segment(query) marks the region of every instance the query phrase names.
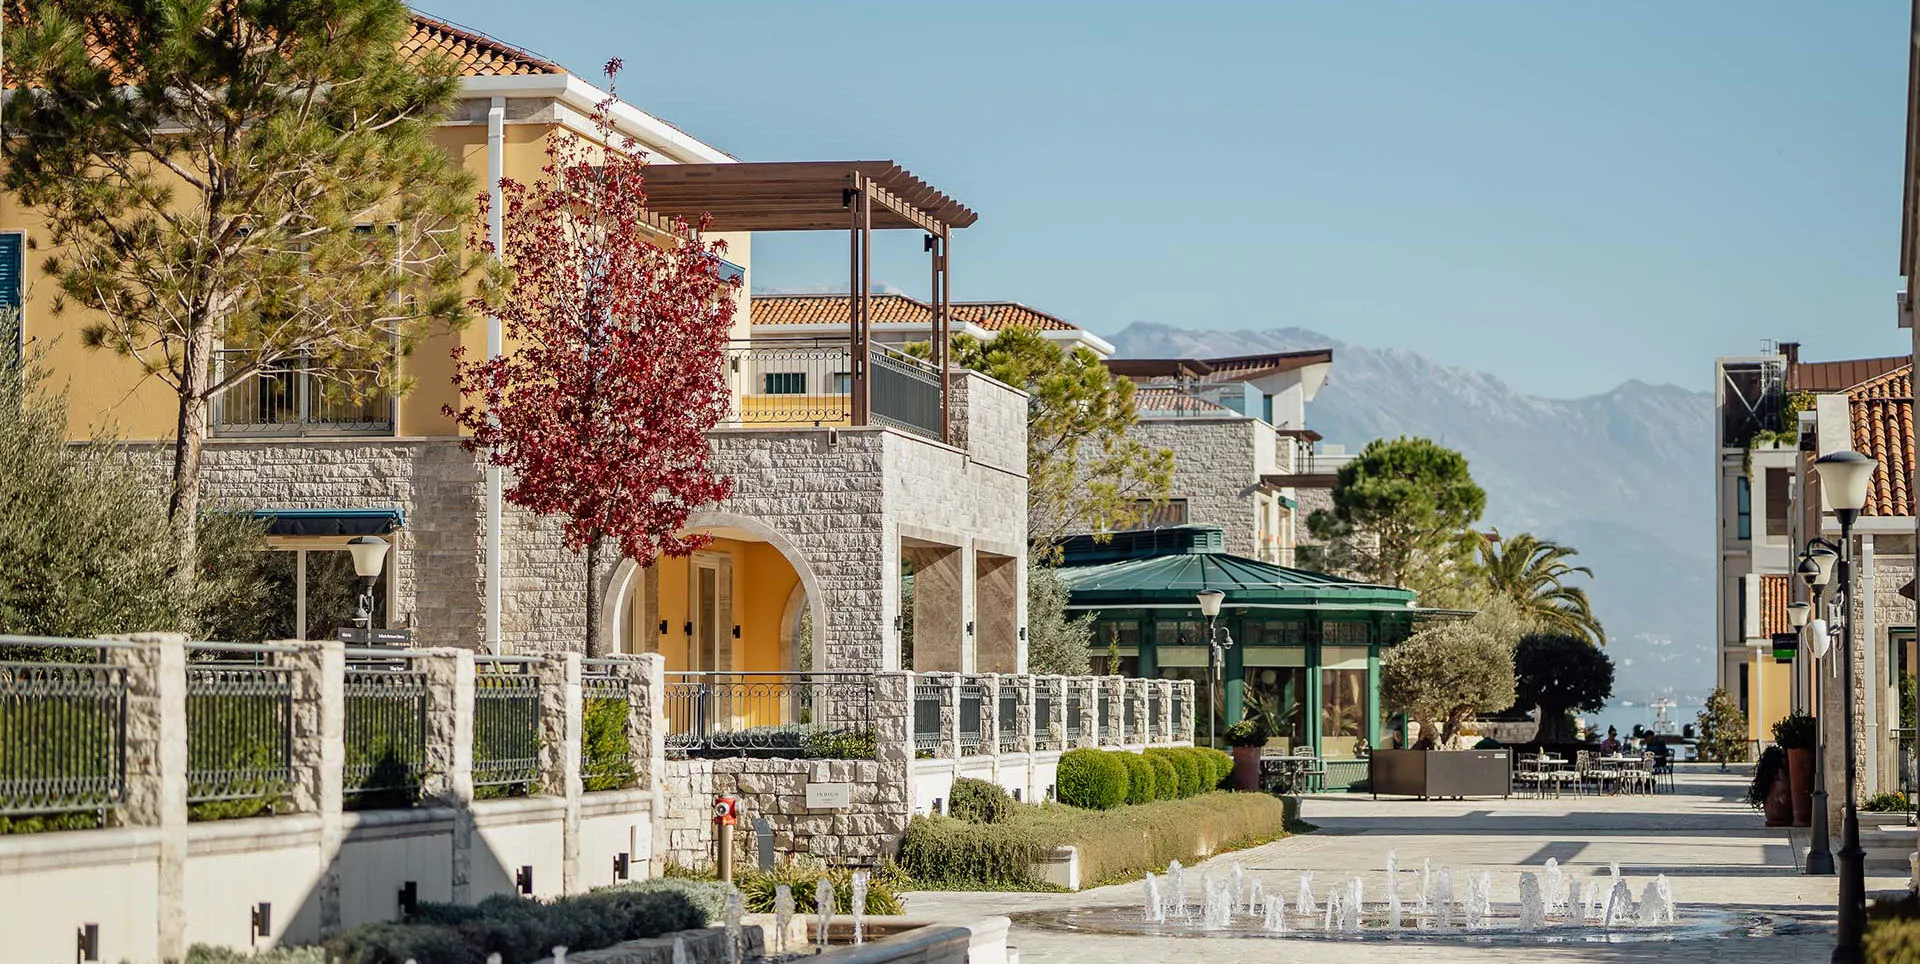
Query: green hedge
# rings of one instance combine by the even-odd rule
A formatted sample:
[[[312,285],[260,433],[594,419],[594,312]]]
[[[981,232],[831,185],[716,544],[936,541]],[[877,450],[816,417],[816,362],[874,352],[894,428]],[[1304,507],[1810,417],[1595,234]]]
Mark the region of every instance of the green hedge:
[[[1007,822],[987,826],[941,817],[916,817],[909,825],[901,843],[900,864],[917,886],[964,889],[1048,889],[1031,878],[1030,868],[1038,857],[1062,845],[1078,849],[1082,879],[1088,886],[1134,878],[1148,871],[1160,871],[1171,859],[1187,862],[1285,837],[1290,810],[1286,801],[1266,794],[1212,793],[1197,797],[1094,812],[1065,806],[1019,806]]]
[[[329,958],[347,964],[471,964],[497,952],[505,964],[530,964],[551,959],[552,947],[563,945],[577,951],[601,948],[621,942],[703,927],[716,917],[731,887],[721,883],[674,878],[613,886],[547,902],[500,894],[474,905],[424,904],[405,922],[366,925],[331,937],[322,944]]]
[[[1167,761],[1175,771],[1177,778],[1176,798],[1193,797],[1203,789],[1202,762],[1200,756],[1191,747],[1149,748],[1147,754]]]
[[[1111,809],[1125,802],[1128,788],[1128,772],[1118,753],[1091,748],[1080,748],[1065,752],[1059,760],[1056,778],[1056,795],[1059,801],[1069,806],[1095,810]]]
[[[1180,794],[1180,783],[1179,772],[1170,759],[1163,755],[1148,752],[1141,756],[1155,770],[1156,799],[1161,800],[1179,799]]]
[[[1211,766],[1211,779],[1207,780],[1205,789],[1230,789],[1229,782],[1233,768],[1233,760],[1231,754],[1218,749],[1197,747],[1192,749],[1201,757],[1204,766]]]
[[[1008,819],[1014,808],[1014,802],[1006,790],[995,783],[967,778],[957,778],[953,782],[949,796],[948,813],[955,818],[974,823],[998,823]]]
[[[817,909],[815,898],[819,880],[824,878],[830,881],[834,891],[837,913],[850,913],[852,904],[852,868],[830,868],[806,857],[796,857],[768,872],[736,869],[735,880],[742,893],[746,911],[750,913],[773,913],[778,885],[785,884],[790,887],[795,904],[796,913],[811,914]],[[885,865],[870,874],[865,909],[867,915],[899,915],[905,912],[897,894],[904,882],[890,865]]]
[[[1154,766],[1143,755],[1132,753],[1121,753],[1120,756],[1127,770],[1128,784],[1125,802],[1131,805],[1139,805],[1153,802],[1158,799],[1157,776]]]

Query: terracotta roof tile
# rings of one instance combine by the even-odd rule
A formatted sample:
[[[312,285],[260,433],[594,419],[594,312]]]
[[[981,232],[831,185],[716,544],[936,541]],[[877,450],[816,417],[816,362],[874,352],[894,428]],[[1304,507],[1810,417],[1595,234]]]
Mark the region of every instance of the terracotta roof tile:
[[[442,57],[452,64],[457,75],[465,77],[519,75],[563,74],[568,72],[555,63],[486,35],[414,12],[412,27],[398,45],[400,52],[417,62],[429,57]],[[103,58],[99,45],[90,43],[90,53],[96,58]],[[5,85],[10,89],[16,86],[10,72]]]
[[[1786,574],[1761,574],[1760,579],[1760,631],[1763,637],[1769,637],[1777,633],[1786,633],[1792,631],[1786,610],[1790,600],[1790,577]]]
[[[846,324],[850,313],[846,294],[781,294],[756,296],[752,300],[753,325]],[[1062,319],[1016,302],[995,301],[991,302],[957,302],[951,305],[954,322],[969,323],[990,331],[1021,327],[1043,330],[1074,331],[1080,329]],[[875,323],[932,323],[932,308],[925,302],[901,294],[877,294],[870,297],[870,309]]]
[[[1877,516],[1911,516],[1915,509],[1909,484],[1914,464],[1911,366],[1907,365],[1860,383],[1847,391],[1850,401],[1853,443],[1854,449],[1879,461],[1882,469],[1874,473],[1869,500],[1863,514]]]
[[[1801,362],[1787,367],[1786,390],[1822,393],[1839,392],[1907,365],[1910,355],[1820,362]]]

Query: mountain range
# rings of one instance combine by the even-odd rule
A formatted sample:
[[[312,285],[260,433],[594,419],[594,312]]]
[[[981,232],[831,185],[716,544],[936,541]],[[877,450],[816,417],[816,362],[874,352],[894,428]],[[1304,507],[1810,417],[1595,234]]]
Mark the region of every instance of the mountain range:
[[[1423,435],[1464,453],[1475,479],[1488,493],[1483,523],[1508,534],[1526,531],[1579,549],[1575,562],[1593,568],[1589,594],[1606,628],[1616,669],[1615,701],[1642,703],[1655,693],[1669,693],[1680,703],[1698,703],[1714,683],[1712,397],[1707,393],[1630,380],[1603,394],[1556,400],[1517,392],[1493,374],[1442,364],[1411,350],[1350,345],[1308,329],[1201,331],[1141,322],[1107,336],[1122,357],[1211,357],[1324,348],[1335,350],[1331,375],[1308,409],[1307,424],[1331,442],[1355,452],[1373,438]]]

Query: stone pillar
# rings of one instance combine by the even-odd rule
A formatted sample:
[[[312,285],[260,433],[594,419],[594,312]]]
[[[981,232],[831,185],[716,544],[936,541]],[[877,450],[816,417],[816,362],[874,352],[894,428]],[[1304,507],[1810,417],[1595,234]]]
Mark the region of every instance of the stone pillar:
[[[317,814],[320,820],[319,849],[323,871],[317,888],[318,928],[322,938],[338,931],[342,925],[339,863],[337,859],[343,839],[345,676],[345,644],[334,640],[294,642],[295,652],[285,658],[291,675],[291,756],[294,803],[300,812]]]
[[[882,826],[895,837],[905,829],[913,808],[910,775],[915,756],[912,726],[914,676],[909,672],[887,671],[873,676],[874,696],[873,718],[876,738],[877,784],[876,801]]]
[[[1192,744],[1194,740],[1195,686],[1192,680],[1174,681],[1173,698],[1172,703],[1174,708],[1173,723],[1174,738],[1176,742]]]
[[[427,694],[426,729],[424,752],[425,768],[421,783],[422,801],[455,809],[450,850],[450,902],[458,904],[472,903],[471,882],[472,851],[475,829],[471,806],[474,796],[473,773],[473,726],[476,670],[473,650],[436,647],[412,658],[415,666],[424,674]]]
[[[1144,745],[1149,742],[1148,736],[1147,691],[1149,681],[1138,679],[1124,680],[1125,700],[1134,724],[1125,735],[1124,742],[1131,745]]]
[[[628,708],[629,764],[635,774],[636,787],[649,790],[649,833],[647,853],[631,855],[635,862],[645,862],[645,876],[661,877],[669,854],[667,835],[665,742],[668,727],[665,719],[664,658],[658,653],[615,654],[608,657],[628,686]]]
[[[571,652],[549,657],[538,665],[540,704],[540,793],[563,798],[565,802],[562,855],[562,892],[568,894],[580,892],[580,808],[583,789],[581,770],[583,730],[582,656]]]
[[[932,673],[923,675],[927,682],[938,687],[940,712],[939,743],[936,753],[938,759],[954,760],[959,758],[959,688],[962,677],[956,673]]]
[[[1101,728],[1099,724],[1099,696],[1103,678],[1090,676],[1073,678],[1072,684],[1079,695],[1081,703],[1081,717],[1080,734],[1076,746],[1081,747],[1098,747],[1101,739]]]
[[[1173,743],[1175,738],[1174,722],[1174,681],[1165,679],[1149,680],[1149,685],[1155,688],[1159,696],[1158,709],[1152,722],[1154,740],[1156,744],[1164,745]]]
[[[1015,692],[1015,715],[1010,724],[1014,727],[1016,752],[1031,753],[1036,749],[1036,677],[1029,675],[1003,677],[1000,685],[1013,687]],[[1045,726],[1045,721],[1039,721],[1039,726]]]
[[[1040,688],[1045,686],[1048,697],[1047,711],[1044,718],[1037,720],[1036,741],[1051,749],[1058,750],[1064,748],[1065,718],[1065,704],[1068,691],[1068,679],[1061,676],[1035,677],[1035,709],[1038,716],[1038,703]]]
[[[108,649],[109,662],[125,668],[126,695],[125,728],[125,800],[120,814],[128,825],[158,828],[157,895],[157,953],[162,960],[183,960],[188,946],[185,907],[185,869],[187,854],[187,694],[185,636],[168,633],[119,637],[132,645]]]
[[[974,678],[981,692],[981,753],[997,756],[1000,752],[1000,728],[999,697],[1002,677],[997,673],[987,673]]]

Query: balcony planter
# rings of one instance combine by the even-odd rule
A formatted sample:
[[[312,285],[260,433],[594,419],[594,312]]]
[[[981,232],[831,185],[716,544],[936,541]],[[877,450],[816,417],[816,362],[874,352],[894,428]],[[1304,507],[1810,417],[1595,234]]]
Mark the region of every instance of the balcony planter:
[[[1225,738],[1231,749],[1234,764],[1231,776],[1232,788],[1237,791],[1256,791],[1260,789],[1260,759],[1269,736],[1268,730],[1262,721],[1248,718],[1226,729]]]
[[[1469,796],[1510,796],[1512,788],[1512,762],[1508,749],[1451,751],[1398,749],[1372,749],[1368,762],[1370,789],[1375,798],[1382,794],[1433,799],[1450,798],[1463,799]]]

